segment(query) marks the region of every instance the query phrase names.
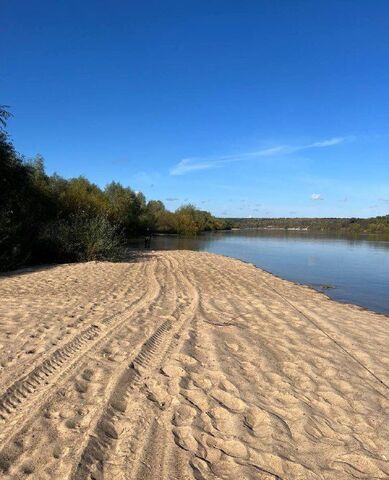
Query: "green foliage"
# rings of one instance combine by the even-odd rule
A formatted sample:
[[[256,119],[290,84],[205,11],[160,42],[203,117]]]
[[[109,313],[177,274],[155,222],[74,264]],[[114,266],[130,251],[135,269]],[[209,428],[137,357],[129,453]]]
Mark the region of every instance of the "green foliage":
[[[16,153],[6,134],[0,131],[0,266],[1,270],[9,269],[26,262],[31,258],[33,246],[41,225],[50,218],[54,211],[54,206],[49,195],[43,186],[39,186],[37,167],[34,163],[26,164]]]
[[[175,229],[179,234],[188,235],[195,235],[203,231],[210,231],[225,228],[226,226],[223,222],[216,219],[209,212],[198,210],[193,205],[189,204],[180,207],[175,213]]]
[[[9,112],[9,106],[4,105],[0,105],[0,132],[6,131],[5,130],[8,118],[9,118],[13,115]]]
[[[191,205],[187,205],[179,208],[175,213],[175,229],[179,234],[188,235],[195,235],[200,231],[198,222],[197,221],[196,209]]]
[[[378,234],[389,234],[389,215],[372,218],[252,218],[228,219],[227,222],[234,228],[247,228],[304,230],[330,232],[345,234],[358,235],[363,233]]]
[[[170,232],[173,228],[173,223],[171,219],[171,212],[168,212],[162,202],[158,200],[152,200],[147,203],[145,210],[141,219],[144,226],[152,231],[161,231]]]
[[[84,177],[79,177],[68,180],[64,185],[64,188],[58,199],[61,207],[62,213],[66,215],[74,212],[81,211],[93,215],[103,215],[107,212],[108,208],[106,199],[103,193],[98,186],[92,183]]]
[[[143,194],[136,193],[128,187],[123,187],[119,182],[112,182],[104,189],[104,195],[106,199],[109,218],[116,223],[120,224],[123,228],[127,236],[134,235],[141,230],[142,224],[142,220],[141,218],[145,208],[145,200]]]
[[[118,227],[113,225],[106,216],[98,215],[94,215],[84,212],[71,214],[67,219],[58,220],[46,226],[41,237],[41,243],[48,252],[54,252],[54,256],[57,261],[80,261],[103,260],[117,260],[123,257],[124,249],[124,240],[119,232]]]
[[[387,216],[380,216],[373,219],[371,221],[369,224],[367,229],[368,233],[377,234],[389,234],[389,215],[385,215]]]

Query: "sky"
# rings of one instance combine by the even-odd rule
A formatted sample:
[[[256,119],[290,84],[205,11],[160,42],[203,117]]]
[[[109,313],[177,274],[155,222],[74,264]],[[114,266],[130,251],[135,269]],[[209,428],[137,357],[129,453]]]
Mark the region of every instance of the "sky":
[[[389,214],[389,2],[385,0],[216,0],[68,1],[17,0],[0,4],[0,104],[9,105],[13,114],[8,127],[16,148],[28,158],[42,154],[48,173],[56,172],[67,178],[83,175],[102,187],[113,180],[144,193],[148,199],[160,199],[172,210],[184,203],[191,203],[218,216],[235,217],[350,217],[366,217]]]

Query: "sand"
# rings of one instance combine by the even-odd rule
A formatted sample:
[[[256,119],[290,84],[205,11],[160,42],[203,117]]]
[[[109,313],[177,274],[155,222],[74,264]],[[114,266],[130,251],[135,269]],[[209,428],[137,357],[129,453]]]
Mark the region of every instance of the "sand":
[[[0,281],[0,479],[229,479],[284,479],[389,479],[389,318],[354,306],[337,303],[308,288],[285,281],[243,262],[206,253],[171,251],[145,253],[120,264],[96,262],[48,267],[1,276]]]

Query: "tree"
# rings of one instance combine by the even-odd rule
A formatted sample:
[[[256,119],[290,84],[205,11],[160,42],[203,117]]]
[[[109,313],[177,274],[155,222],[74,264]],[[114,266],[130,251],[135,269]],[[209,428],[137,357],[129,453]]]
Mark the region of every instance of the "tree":
[[[142,223],[148,228],[152,231],[157,231],[161,228],[160,222],[165,214],[166,213],[166,209],[162,201],[156,200],[150,200],[147,204],[145,210]]]
[[[107,214],[109,209],[107,200],[104,194],[99,187],[88,180],[84,177],[80,176],[80,177],[71,179],[66,182],[64,190],[61,192],[60,201],[64,214],[69,214],[83,211],[88,214],[103,215]]]
[[[42,224],[50,217],[52,204],[46,194],[45,190],[39,187],[36,181],[40,164],[26,164],[16,152],[6,132],[2,129],[0,133],[0,244],[0,269],[5,270],[26,262],[32,257],[36,244],[36,239]],[[7,115],[2,107],[0,115],[2,127],[6,124]],[[44,175],[44,169],[42,165],[42,175]]]
[[[7,123],[7,121],[12,115],[8,109],[9,109],[9,106],[4,105],[0,105],[0,131],[3,131],[4,133]]]
[[[123,228],[126,235],[135,235],[140,227],[140,217],[145,207],[145,200],[143,196],[138,194],[128,187],[123,187],[119,182],[112,182],[106,186],[104,192],[108,202],[108,213],[109,217],[113,222],[118,224]]]

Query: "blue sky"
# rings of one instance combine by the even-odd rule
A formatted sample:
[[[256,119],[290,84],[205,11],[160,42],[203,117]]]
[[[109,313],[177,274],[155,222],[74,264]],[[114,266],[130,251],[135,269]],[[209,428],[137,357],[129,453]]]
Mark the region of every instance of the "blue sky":
[[[43,154],[49,174],[55,171],[66,177],[84,175],[101,186],[115,179],[144,193],[148,199],[162,199],[170,209],[188,201],[221,216],[371,216],[389,213],[389,2],[385,0],[279,0],[81,1],[2,1],[0,33],[0,104],[10,105],[14,114],[9,129],[18,150],[28,156]]]

